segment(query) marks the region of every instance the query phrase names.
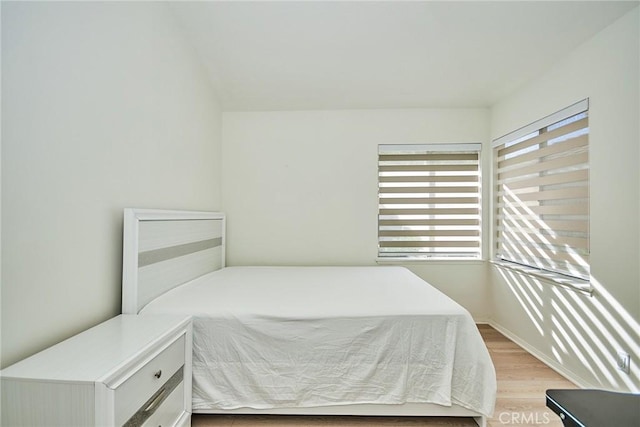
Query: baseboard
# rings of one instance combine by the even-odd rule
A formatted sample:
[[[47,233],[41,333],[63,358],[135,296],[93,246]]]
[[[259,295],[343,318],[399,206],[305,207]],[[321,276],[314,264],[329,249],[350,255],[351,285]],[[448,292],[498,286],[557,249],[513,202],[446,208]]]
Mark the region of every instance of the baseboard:
[[[562,376],[573,383],[581,389],[602,388],[596,385],[581,377],[549,357],[545,354],[537,349],[531,346],[524,340],[506,328],[498,324],[493,321],[489,321],[488,324],[509,339],[521,347],[533,356]]]

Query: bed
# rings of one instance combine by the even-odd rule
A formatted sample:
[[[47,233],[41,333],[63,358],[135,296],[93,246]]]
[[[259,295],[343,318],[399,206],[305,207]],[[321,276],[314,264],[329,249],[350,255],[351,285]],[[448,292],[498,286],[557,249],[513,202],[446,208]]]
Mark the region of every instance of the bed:
[[[393,266],[324,266],[306,267],[284,266],[225,266],[225,217],[223,213],[134,209],[125,209],[123,257],[123,314],[179,313],[193,315],[193,413],[199,413],[453,416],[472,417],[483,427],[494,408],[496,389],[495,371],[487,350],[469,312],[405,268]]]

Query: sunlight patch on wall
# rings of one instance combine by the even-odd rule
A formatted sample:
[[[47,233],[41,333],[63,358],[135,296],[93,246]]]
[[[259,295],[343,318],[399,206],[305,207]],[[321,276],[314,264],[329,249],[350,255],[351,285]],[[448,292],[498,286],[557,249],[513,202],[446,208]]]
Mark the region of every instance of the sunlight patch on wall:
[[[542,325],[543,317],[541,309],[542,304],[539,295],[536,299],[537,303],[532,300],[532,294],[535,298],[536,294],[531,292],[527,293],[524,289],[528,286],[524,281],[521,275],[511,270],[501,269],[497,269],[509,287],[512,293],[516,298],[531,320],[533,324],[541,335],[544,335],[544,330]]]
[[[497,264],[496,268],[510,293],[540,335],[547,338],[550,347],[545,351],[550,359],[556,362],[569,374],[578,375],[585,386],[591,386],[620,391],[640,392],[640,325],[604,287],[595,277],[590,278],[595,290],[591,297],[517,271],[506,269]],[[630,355],[631,362],[629,373],[618,369],[617,355],[620,350]]]

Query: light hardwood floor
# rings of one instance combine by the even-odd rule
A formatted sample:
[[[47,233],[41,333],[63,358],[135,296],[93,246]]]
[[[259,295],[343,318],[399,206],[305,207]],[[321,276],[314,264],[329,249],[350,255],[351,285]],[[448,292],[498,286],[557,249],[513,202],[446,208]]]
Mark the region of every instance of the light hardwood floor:
[[[496,407],[493,416],[488,423],[488,427],[516,426],[521,427],[563,427],[560,419],[545,406],[545,390],[551,388],[575,388],[577,387],[488,325],[477,325],[491,356],[496,370],[498,385]],[[192,427],[274,427],[279,426],[294,427],[386,427],[391,426],[418,427],[472,427],[476,425],[471,418],[407,417],[355,417],[333,416],[255,416],[233,415],[206,415],[194,414],[192,418]]]

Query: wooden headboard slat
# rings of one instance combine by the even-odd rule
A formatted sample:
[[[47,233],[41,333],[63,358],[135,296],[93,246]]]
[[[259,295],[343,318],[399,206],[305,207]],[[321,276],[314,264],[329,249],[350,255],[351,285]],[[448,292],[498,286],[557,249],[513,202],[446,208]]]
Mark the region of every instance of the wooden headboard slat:
[[[138,263],[139,267],[142,267],[164,261],[181,256],[220,246],[221,246],[222,238],[216,238],[167,247],[138,253]]]

